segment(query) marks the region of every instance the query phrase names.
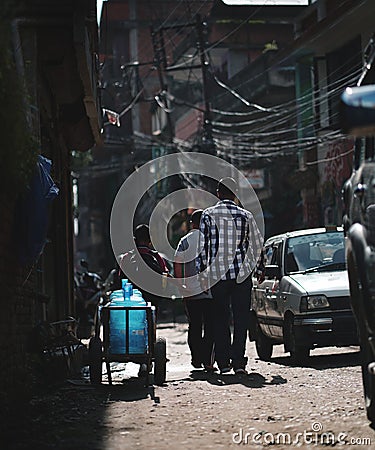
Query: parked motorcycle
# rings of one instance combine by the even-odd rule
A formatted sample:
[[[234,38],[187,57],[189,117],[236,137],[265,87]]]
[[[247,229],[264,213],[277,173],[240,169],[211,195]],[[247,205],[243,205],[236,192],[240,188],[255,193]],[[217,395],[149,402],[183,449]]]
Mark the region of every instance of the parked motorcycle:
[[[113,269],[104,281],[99,274],[89,271],[88,262],[81,259],[80,264],[83,269],[82,271],[76,271],[74,277],[76,308],[76,314],[78,322],[78,327],[77,334],[80,339],[89,339],[94,333],[97,311],[97,307],[99,303],[105,304],[109,299],[109,295],[112,289],[113,281]]]
[[[351,305],[357,321],[362,359],[362,375],[366,410],[369,421],[375,425],[375,310],[374,306],[375,290],[375,167],[374,159],[375,155],[374,141],[375,131],[375,84],[370,85],[358,83],[356,87],[348,88],[341,97],[341,122],[343,131],[357,137],[354,153],[354,169],[350,179],[346,181],[343,191],[344,206],[345,208],[343,221],[347,239],[346,251],[347,255],[347,265],[351,295]],[[372,77],[369,81],[373,81],[375,54],[375,41],[372,37],[365,51],[363,76],[368,70]]]

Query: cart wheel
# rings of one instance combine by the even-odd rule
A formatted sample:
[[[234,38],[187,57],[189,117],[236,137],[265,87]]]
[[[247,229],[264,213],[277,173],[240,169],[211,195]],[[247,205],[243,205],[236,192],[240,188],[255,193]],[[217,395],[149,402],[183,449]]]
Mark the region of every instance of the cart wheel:
[[[156,385],[161,385],[165,382],[166,378],[166,364],[167,360],[166,355],[166,342],[165,338],[158,338],[154,346],[154,380]]]
[[[100,384],[102,381],[102,340],[98,337],[91,337],[89,344],[89,362],[90,376],[90,380],[92,384]]]

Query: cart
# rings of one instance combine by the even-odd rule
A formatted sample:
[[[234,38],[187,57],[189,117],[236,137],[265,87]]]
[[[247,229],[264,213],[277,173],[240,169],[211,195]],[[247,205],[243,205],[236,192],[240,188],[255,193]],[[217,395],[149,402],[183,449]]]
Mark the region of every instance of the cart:
[[[109,304],[99,307],[95,329],[95,335],[90,339],[89,346],[89,358],[90,380],[92,384],[100,384],[102,381],[102,365],[105,361],[109,384],[112,384],[111,370],[110,365],[111,362],[130,362],[144,364],[146,368],[146,385],[149,386],[149,375],[154,365],[154,384],[161,385],[166,381],[166,340],[160,337],[156,339],[155,307],[148,303],[144,306],[140,305],[134,306],[122,306]],[[129,353],[129,316],[132,310],[146,310],[146,318],[148,342],[147,348],[145,353]],[[110,313],[115,310],[125,310],[125,353],[115,354],[110,352]]]

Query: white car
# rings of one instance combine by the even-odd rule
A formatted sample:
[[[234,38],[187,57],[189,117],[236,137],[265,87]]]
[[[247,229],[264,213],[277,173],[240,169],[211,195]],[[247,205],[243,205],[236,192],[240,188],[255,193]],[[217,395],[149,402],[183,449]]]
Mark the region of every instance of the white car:
[[[295,360],[300,360],[309,356],[310,350],[317,347],[358,345],[357,327],[350,305],[349,284],[345,260],[345,242],[342,228],[332,227],[301,230],[286,233],[269,238],[264,245],[264,280],[253,280],[253,286],[250,316],[250,340],[255,341],[259,359],[270,360],[274,344],[284,344],[285,351],[290,353]]]

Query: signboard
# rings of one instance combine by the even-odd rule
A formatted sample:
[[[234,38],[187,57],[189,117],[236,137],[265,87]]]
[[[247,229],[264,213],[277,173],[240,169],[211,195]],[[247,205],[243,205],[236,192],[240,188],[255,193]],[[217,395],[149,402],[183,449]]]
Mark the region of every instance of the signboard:
[[[254,189],[262,189],[265,187],[264,174],[264,169],[241,169],[242,174],[243,174]],[[240,187],[245,187],[241,184],[240,182]]]

